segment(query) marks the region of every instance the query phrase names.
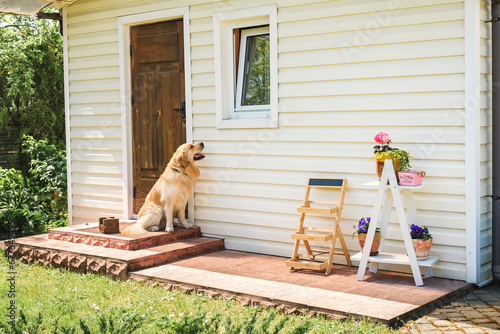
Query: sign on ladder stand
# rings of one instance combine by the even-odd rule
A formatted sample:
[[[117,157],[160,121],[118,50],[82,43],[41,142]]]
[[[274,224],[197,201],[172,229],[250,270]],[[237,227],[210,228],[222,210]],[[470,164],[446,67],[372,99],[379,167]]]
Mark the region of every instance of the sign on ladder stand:
[[[369,268],[370,272],[377,273],[378,267],[380,263],[403,265],[410,265],[416,286],[420,286],[424,285],[420,269],[421,266],[424,270],[425,277],[433,277],[432,267],[440,258],[432,255],[426,260],[418,261],[416,255],[413,245],[410,233],[409,223],[420,225],[411,190],[423,188],[423,185],[417,186],[400,186],[397,180],[392,161],[389,159],[385,161],[383,170],[378,189],[365,244],[364,251],[354,255],[351,259],[360,261],[357,277],[358,280],[363,281],[367,267]],[[407,254],[383,253],[383,245],[388,226],[390,216],[393,205],[395,206]],[[377,224],[380,228],[380,232],[382,237],[378,255],[370,256],[370,252],[375,235]],[[406,205],[406,212],[403,203],[403,198]],[[407,211],[409,222],[406,216]]]

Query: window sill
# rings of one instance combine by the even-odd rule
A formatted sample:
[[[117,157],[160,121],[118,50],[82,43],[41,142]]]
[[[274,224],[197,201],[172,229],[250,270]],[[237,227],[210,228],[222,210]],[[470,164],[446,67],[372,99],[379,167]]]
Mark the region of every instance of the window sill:
[[[254,119],[225,119],[218,122],[217,127],[219,129],[244,129],[265,128],[278,128],[278,121],[270,118],[256,118]]]

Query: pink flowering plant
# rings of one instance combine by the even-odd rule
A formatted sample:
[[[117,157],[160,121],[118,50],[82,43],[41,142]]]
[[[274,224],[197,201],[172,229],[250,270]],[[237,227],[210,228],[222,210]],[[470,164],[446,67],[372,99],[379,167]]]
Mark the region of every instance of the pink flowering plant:
[[[387,133],[381,132],[380,132],[374,138],[376,142],[382,145],[384,145],[388,147],[388,144],[390,144],[392,140],[392,139]]]
[[[428,228],[424,226],[421,227],[415,224],[412,224],[410,228],[410,234],[412,239],[420,239],[429,240],[432,236],[429,232]]]
[[[374,146],[374,156],[370,160],[378,159],[383,160],[387,159],[398,160],[400,164],[401,171],[404,171],[412,167],[411,166],[409,160],[409,159],[414,158],[406,151],[395,148],[390,147],[392,139],[386,132],[381,132],[376,135],[374,139],[378,144]]]

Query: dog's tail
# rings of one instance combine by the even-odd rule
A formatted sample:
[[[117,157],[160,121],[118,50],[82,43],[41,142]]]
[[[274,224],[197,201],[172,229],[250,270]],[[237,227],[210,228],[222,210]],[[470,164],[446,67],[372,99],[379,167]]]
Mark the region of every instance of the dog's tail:
[[[147,233],[148,231],[142,227],[141,223],[139,221],[134,224],[126,228],[125,230],[120,233],[125,236],[132,235]]]

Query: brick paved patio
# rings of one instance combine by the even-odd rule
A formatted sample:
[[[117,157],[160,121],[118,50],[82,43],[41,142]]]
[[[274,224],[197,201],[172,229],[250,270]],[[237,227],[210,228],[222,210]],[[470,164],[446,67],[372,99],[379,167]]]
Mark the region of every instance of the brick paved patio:
[[[463,295],[473,289],[472,285],[464,282],[437,278],[424,278],[424,287],[416,287],[412,275],[382,271],[377,274],[367,273],[365,281],[361,282],[356,280],[357,267],[334,266],[329,276],[314,271],[291,271],[286,267],[284,258],[271,256],[224,250],[160,266],[132,272],[129,276],[138,280],[147,279],[160,282],[176,284],[188,287],[225,293],[232,293],[242,297],[277,305],[286,305],[307,311],[312,310],[340,316],[351,316],[357,318],[368,317],[381,322],[390,324],[417,314],[428,311],[434,306],[442,304],[454,297]]]

